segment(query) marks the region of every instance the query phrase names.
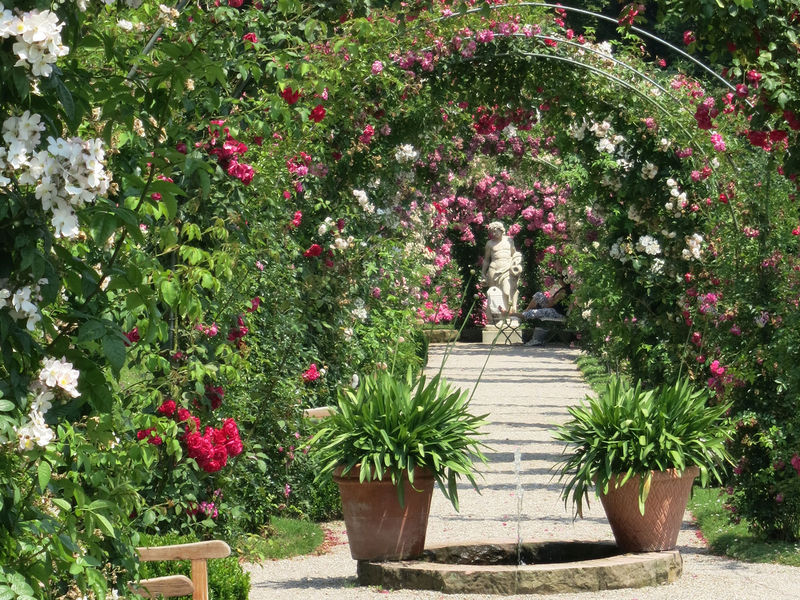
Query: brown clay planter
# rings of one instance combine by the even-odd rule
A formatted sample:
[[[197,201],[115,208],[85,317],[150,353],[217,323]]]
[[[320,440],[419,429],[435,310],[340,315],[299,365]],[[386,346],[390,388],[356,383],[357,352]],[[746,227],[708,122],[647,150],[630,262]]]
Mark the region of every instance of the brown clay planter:
[[[355,467],[343,477],[339,466],[332,477],[339,487],[352,559],[360,560],[402,560],[419,556],[423,552],[434,482],[433,474],[429,471],[418,467],[414,469],[414,481],[413,488],[404,473],[405,499],[404,506],[400,506],[397,490],[387,473],[385,479],[359,483],[359,467]]]
[[[615,482],[621,475],[614,476],[610,481],[607,495],[600,495],[601,500],[618,546],[624,552],[647,552],[671,550],[675,548],[693,481],[700,471],[696,466],[686,468],[681,476],[673,469],[653,473],[650,491],[645,503],[645,515],[641,514],[638,507],[639,477],[633,477],[620,487],[615,487]]]

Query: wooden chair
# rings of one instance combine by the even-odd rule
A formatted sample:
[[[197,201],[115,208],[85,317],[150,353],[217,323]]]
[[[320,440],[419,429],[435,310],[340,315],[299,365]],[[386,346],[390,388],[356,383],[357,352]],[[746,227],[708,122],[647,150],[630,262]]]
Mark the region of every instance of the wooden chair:
[[[129,583],[129,589],[135,594],[152,599],[156,599],[161,596],[166,598],[191,595],[194,600],[209,600],[207,559],[222,558],[229,556],[231,551],[227,543],[219,540],[155,547],[144,547],[136,548],[141,562],[153,561],[191,560],[191,579],[183,575],[174,575],[140,580],[139,584]]]

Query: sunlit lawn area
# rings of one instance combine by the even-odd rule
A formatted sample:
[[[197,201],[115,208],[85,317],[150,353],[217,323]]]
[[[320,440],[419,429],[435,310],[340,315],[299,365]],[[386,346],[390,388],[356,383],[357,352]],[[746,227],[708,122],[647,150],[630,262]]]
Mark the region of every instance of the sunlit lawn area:
[[[770,540],[765,540],[750,532],[744,519],[738,524],[730,523],[729,514],[724,507],[725,493],[716,487],[707,489],[695,489],[693,496],[689,502],[689,509],[695,517],[712,553],[750,562],[767,562],[784,564],[794,566],[800,566],[800,544]]]

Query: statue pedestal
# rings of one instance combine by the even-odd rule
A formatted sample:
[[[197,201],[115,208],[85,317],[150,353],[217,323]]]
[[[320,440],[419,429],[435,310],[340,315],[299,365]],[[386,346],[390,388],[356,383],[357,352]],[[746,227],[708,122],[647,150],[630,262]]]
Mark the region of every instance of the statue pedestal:
[[[487,324],[482,331],[482,343],[487,344],[510,345],[523,343],[521,332],[522,323],[516,319],[508,319],[492,324]]]

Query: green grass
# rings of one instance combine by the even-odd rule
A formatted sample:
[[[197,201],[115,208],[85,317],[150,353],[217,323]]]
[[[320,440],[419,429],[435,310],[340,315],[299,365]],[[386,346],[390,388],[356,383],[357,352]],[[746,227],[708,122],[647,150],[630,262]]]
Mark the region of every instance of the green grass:
[[[244,540],[239,549],[245,560],[249,562],[253,561],[288,558],[293,556],[309,554],[318,549],[322,544],[324,537],[323,531],[318,524],[305,520],[292,519],[273,517],[271,521],[266,534],[262,536],[253,535]]]
[[[611,375],[606,368],[599,362],[597,358],[587,354],[582,354],[576,361],[578,367],[586,381],[595,393],[599,393],[604,387]]]
[[[713,553],[748,562],[776,563],[800,567],[800,543],[767,540],[749,531],[744,519],[738,524],[734,524],[729,521],[729,513],[723,508],[725,495],[716,488],[700,489],[696,487],[687,507],[695,517],[698,525],[708,544],[709,550]]]

